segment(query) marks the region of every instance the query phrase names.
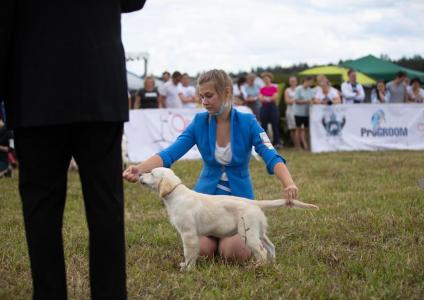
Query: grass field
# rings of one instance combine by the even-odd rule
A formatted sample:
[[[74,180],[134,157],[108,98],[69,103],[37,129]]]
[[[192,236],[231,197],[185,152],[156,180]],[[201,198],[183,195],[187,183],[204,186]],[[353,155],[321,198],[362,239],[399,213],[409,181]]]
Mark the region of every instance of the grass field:
[[[320,205],[320,211],[305,211],[290,209],[268,210],[269,236],[276,246],[277,257],[275,265],[256,267],[251,263],[239,265],[225,262],[218,258],[213,260],[201,260],[194,271],[187,273],[179,272],[179,263],[183,260],[182,247],[179,237],[168,221],[165,211],[157,196],[138,185],[125,184],[126,208],[127,270],[129,299],[170,299],[177,298],[212,299],[424,299],[424,190],[417,185],[417,180],[424,177],[424,152],[393,152],[317,154],[282,151],[289,163],[289,168],[300,190],[302,200]],[[31,280],[20,203],[17,190],[17,175],[13,179],[0,179],[0,299],[31,299]],[[78,175],[74,172],[70,177],[63,232],[64,233],[69,295],[71,299],[89,299],[87,230]],[[267,175],[262,162],[252,161],[251,170],[257,199],[281,198],[281,189],[275,177]],[[189,187],[193,187],[201,167],[201,161],[180,161],[172,168]]]

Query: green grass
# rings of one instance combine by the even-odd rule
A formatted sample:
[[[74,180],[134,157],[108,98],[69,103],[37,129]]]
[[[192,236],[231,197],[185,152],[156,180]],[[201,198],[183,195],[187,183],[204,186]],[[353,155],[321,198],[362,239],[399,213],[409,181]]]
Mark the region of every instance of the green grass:
[[[289,168],[300,190],[302,200],[320,205],[320,211],[308,211],[284,209],[267,210],[270,237],[276,246],[277,259],[274,265],[255,267],[252,263],[238,264],[227,263],[219,259],[200,261],[196,270],[186,273],[179,272],[179,263],[183,260],[182,247],[179,237],[168,221],[165,211],[157,196],[138,185],[125,184],[126,211],[127,270],[129,299],[150,299],[183,298],[207,299],[211,298],[230,299],[424,299],[424,189],[417,186],[417,180],[424,177],[424,152],[370,152],[323,154],[316,154],[282,151],[289,162]],[[11,179],[0,179],[0,299],[29,299],[31,294],[31,280],[19,198],[17,190],[17,176]],[[85,299],[89,298],[87,229],[78,174],[72,173],[70,178],[64,225],[65,248],[70,299]],[[267,175],[262,162],[252,161],[251,170],[257,199],[281,198],[281,189],[275,177]],[[201,167],[200,161],[180,161],[172,168],[189,187],[193,187]]]

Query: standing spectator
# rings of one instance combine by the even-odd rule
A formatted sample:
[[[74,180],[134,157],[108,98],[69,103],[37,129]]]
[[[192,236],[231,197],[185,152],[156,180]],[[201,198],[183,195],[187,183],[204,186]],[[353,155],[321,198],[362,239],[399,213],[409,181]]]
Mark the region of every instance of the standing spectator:
[[[158,108],[159,106],[159,100],[158,102],[159,94],[158,90],[155,86],[155,80],[153,76],[146,76],[144,80],[144,88],[141,89],[137,92],[135,101],[134,106],[135,109],[144,108],[142,109],[149,108]]]
[[[284,98],[286,105],[286,115],[287,125],[290,132],[291,139],[293,142],[296,149],[300,149],[300,142],[299,138],[300,137],[295,134],[296,129],[296,125],[294,112],[295,98],[295,92],[297,85],[297,79],[294,75],[289,78],[289,87],[287,87],[284,93]]]
[[[356,73],[353,69],[349,69],[348,72],[348,76],[349,78],[347,82],[342,83],[341,88],[343,100],[344,105],[345,104],[350,104],[355,103],[353,104],[363,103],[363,102],[365,98],[365,93],[363,88],[361,84],[356,81]]]
[[[123,124],[129,116],[125,59],[121,36],[121,13],[142,9],[144,0],[74,1],[9,1],[0,1],[0,11],[10,19],[8,23],[2,18],[0,25],[0,42],[1,46],[0,65],[0,99],[6,100],[7,126],[14,129],[16,151],[19,158],[19,189],[22,202],[23,216],[30,261],[33,286],[33,299],[67,299],[66,274],[62,233],[63,215],[66,199],[68,168],[72,155],[78,164],[89,233],[89,274],[92,299],[126,299],[125,245],[124,226],[124,197],[123,193],[121,145]],[[58,63],[66,71],[57,76]],[[63,93],[64,81],[69,88]]]
[[[248,107],[252,110],[255,115],[257,120],[259,121],[260,119],[260,109],[261,105],[259,99],[259,95],[260,87],[255,83],[256,75],[253,73],[249,73],[246,79],[246,84],[244,89],[246,94],[245,102]]]
[[[171,76],[169,72],[168,71],[164,71],[162,74],[162,78],[163,82],[164,83],[168,82]]]
[[[327,105],[338,104],[342,103],[339,95],[339,91],[335,88],[332,87],[329,81],[330,80],[325,79],[325,80],[320,81],[320,89],[316,91],[315,97],[313,102],[315,103],[313,104],[325,104]]]
[[[371,103],[388,103],[390,99],[390,94],[387,90],[385,86],[385,84],[383,80],[378,80],[377,83],[376,88],[374,88],[371,92]]]
[[[178,96],[181,77],[181,73],[177,71],[175,71],[172,75],[172,79],[167,82],[160,87],[159,90],[160,97],[159,98],[159,106],[165,108],[182,108],[183,104],[179,96]]]
[[[316,78],[316,82],[315,93],[317,93],[321,91],[322,91],[321,86],[322,86],[322,82],[323,82],[328,80],[326,76],[323,74],[318,74]]]
[[[388,102],[393,103],[402,103],[407,102],[408,98],[407,89],[404,83],[404,81],[406,77],[406,73],[402,71],[401,71],[397,73],[396,78],[388,83],[387,82],[386,88],[390,94],[390,97]]]
[[[420,103],[424,103],[424,89],[421,88],[422,83],[421,82],[419,78],[415,78],[411,80],[410,85],[411,86],[410,91],[408,95],[408,101],[411,102]]]
[[[246,94],[245,90],[246,78],[245,76],[240,76],[237,80],[235,84],[233,86],[233,104],[236,105],[243,105],[245,104]]]
[[[310,76],[306,76],[304,79],[303,84],[297,87],[295,91],[295,104],[294,109],[296,125],[296,130],[295,134],[300,141],[300,149],[297,150],[303,149],[309,152],[309,106],[312,102],[315,96],[315,91],[311,87],[313,83],[313,78]]]
[[[276,104],[278,93],[278,89],[272,82],[273,75],[269,72],[265,72],[261,74],[262,79],[264,80],[265,86],[260,89],[259,99],[262,105],[260,112],[260,119],[261,125],[265,132],[267,131],[268,125],[270,123],[272,127],[273,137],[273,146],[277,149],[282,147],[282,144],[280,142],[280,136],[279,119],[280,117],[278,108]]]
[[[181,78],[181,83],[179,87],[179,92],[178,94],[180,99],[183,103],[183,108],[196,108],[197,99],[196,94],[196,90],[194,86],[190,85],[190,78],[187,73],[184,73]]]

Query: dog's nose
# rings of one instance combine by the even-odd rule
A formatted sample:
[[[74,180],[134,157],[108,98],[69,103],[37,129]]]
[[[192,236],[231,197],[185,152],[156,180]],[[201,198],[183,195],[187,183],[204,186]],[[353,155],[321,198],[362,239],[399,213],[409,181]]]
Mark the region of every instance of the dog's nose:
[[[143,177],[142,173],[139,177],[139,181],[140,183],[144,183]]]

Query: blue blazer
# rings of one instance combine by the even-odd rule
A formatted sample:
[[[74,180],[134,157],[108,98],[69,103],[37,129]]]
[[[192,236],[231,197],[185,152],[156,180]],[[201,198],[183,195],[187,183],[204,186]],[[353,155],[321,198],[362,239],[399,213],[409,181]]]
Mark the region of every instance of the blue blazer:
[[[273,168],[278,162],[286,162],[273,147],[268,137],[257,121],[254,115],[250,114],[242,113],[233,108],[231,114],[230,138],[232,154],[232,160],[229,165],[224,166],[217,162],[214,155],[216,144],[216,117],[210,117],[207,112],[198,113],[186,129],[176,140],[172,145],[157,154],[162,158],[165,167],[170,167],[174,162],[180,158],[196,144],[203,159],[203,168],[199,178],[195,187],[195,191],[207,194],[215,194],[216,187],[224,170],[228,177],[232,195],[253,199],[254,198],[253,187],[249,172],[249,162],[251,155],[252,146],[254,146],[256,151],[263,159],[265,163],[269,174],[273,174]]]

